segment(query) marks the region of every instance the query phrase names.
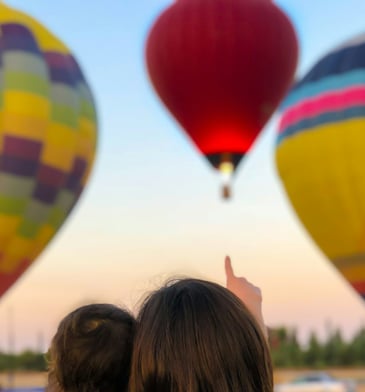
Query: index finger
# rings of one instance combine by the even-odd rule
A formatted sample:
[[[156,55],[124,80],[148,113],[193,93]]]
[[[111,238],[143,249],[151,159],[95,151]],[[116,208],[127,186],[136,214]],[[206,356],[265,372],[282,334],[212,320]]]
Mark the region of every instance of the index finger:
[[[229,256],[226,256],[225,259],[225,270],[227,278],[234,277],[234,274],[233,269],[231,264],[231,260]]]

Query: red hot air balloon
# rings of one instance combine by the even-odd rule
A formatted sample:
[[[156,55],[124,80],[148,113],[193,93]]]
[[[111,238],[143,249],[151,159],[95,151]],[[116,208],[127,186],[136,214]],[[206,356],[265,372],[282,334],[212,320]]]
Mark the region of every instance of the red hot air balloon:
[[[149,34],[146,47],[146,61],[150,77],[158,95],[198,148],[214,167],[229,177],[233,172],[281,101],[292,82],[297,64],[298,46],[295,32],[287,16],[269,0],[177,0],[159,16]],[[229,189],[227,184],[224,188],[224,196],[229,197]]]

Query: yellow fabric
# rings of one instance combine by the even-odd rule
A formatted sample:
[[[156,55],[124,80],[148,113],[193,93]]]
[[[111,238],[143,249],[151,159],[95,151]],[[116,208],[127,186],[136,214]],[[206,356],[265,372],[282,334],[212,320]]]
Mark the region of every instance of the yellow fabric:
[[[21,261],[29,257],[29,252],[33,245],[34,246],[33,241],[19,236],[15,236],[8,244],[6,253],[4,254],[0,264],[0,272],[11,272],[19,263]]]
[[[56,233],[55,229],[51,226],[47,224],[44,224],[40,229],[36,237],[33,241],[34,241],[33,247],[30,253],[30,259],[32,260],[36,258],[42,251],[55,234]]]
[[[6,130],[8,134],[18,137],[27,138],[42,141],[44,137],[46,129],[50,120],[21,115],[12,112],[10,107],[9,110],[2,114],[1,118],[3,119],[2,126],[3,129],[0,128],[0,135]]]
[[[47,134],[45,135],[45,139],[46,143],[53,144],[53,145],[70,149],[75,150],[77,142],[79,135],[75,131],[75,130],[67,126],[57,123],[50,123]]]
[[[0,237],[4,238],[8,238],[12,236],[15,233],[18,226],[21,220],[22,219],[18,216],[14,215],[10,215],[0,214]]]
[[[42,151],[41,160],[44,164],[48,165],[65,172],[69,172],[71,170],[75,156],[75,154],[72,148],[65,147],[49,143],[44,146]]]
[[[286,138],[278,147],[276,153],[277,168],[284,184],[291,203],[303,224],[324,253],[331,259],[351,256],[365,251],[365,119],[354,119],[330,124],[301,132],[294,136]],[[355,274],[349,272],[351,279],[355,279]]]
[[[4,92],[3,96],[4,102],[4,112],[10,111],[14,114],[18,115],[35,117],[42,119],[48,119],[50,115],[50,100],[45,98],[28,92],[10,91],[9,90]]]

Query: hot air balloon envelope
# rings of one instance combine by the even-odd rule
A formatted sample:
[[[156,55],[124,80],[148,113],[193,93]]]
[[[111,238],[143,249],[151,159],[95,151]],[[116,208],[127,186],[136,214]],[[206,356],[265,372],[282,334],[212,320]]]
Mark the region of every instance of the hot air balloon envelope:
[[[146,49],[146,61],[151,80],[160,98],[180,124],[198,149],[214,167],[233,171],[241,159],[245,155],[291,85],[297,62],[298,50],[296,35],[288,18],[278,7],[268,0],[178,0],[162,13],[153,26],[149,34]]]
[[[337,48],[321,59],[293,89],[283,104],[283,111],[277,140],[276,159],[278,170],[289,198],[298,216],[316,243],[343,276],[361,296],[365,299],[365,35],[352,40]]]
[[[32,18],[7,6],[1,1],[0,6],[0,187],[0,297],[6,292],[29,267],[52,238],[65,220],[78,199],[85,185],[94,159],[97,133],[95,108],[92,94],[77,62],[67,47],[39,23]]]

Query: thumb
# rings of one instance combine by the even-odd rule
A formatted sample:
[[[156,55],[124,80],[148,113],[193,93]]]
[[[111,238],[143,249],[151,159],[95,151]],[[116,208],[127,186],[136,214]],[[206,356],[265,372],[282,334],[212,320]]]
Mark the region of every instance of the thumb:
[[[231,263],[231,260],[229,256],[226,256],[225,259],[225,271],[227,279],[231,278],[235,276],[233,270]]]

